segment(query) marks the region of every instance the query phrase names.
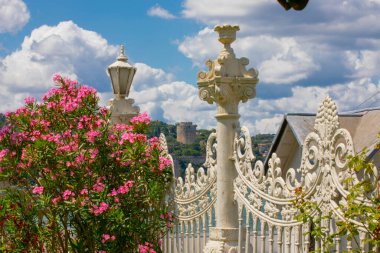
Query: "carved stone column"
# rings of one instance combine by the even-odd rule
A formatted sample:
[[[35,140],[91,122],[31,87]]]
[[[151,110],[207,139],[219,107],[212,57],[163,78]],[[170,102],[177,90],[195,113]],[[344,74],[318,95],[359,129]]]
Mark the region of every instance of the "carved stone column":
[[[258,81],[258,72],[254,69],[245,70],[250,61],[246,58],[237,59],[230,44],[236,39],[236,33],[240,28],[237,26],[225,25],[223,26],[216,26],[214,30],[219,33],[219,40],[224,46],[216,60],[209,60],[205,63],[209,67],[209,72],[200,72],[198,76],[199,98],[211,104],[216,102],[217,106],[216,118],[217,122],[217,188],[216,211],[216,227],[210,229],[210,239],[205,248],[204,252],[237,252],[238,228],[238,208],[233,199],[233,181],[237,175],[232,159],[233,151],[233,143],[235,134],[239,129],[239,121],[238,106],[240,101],[244,102],[256,96],[256,85]]]

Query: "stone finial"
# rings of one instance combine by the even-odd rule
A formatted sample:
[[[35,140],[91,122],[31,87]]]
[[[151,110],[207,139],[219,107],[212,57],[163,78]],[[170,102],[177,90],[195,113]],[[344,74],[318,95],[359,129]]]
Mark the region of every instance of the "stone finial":
[[[216,60],[207,60],[206,65],[209,69],[206,73],[202,71],[198,73],[198,79],[199,95],[200,99],[206,101],[211,104],[215,102],[219,105],[223,104],[225,113],[237,113],[237,106],[240,101],[244,102],[256,96],[256,85],[258,81],[258,71],[253,68],[247,70],[246,67],[249,63],[248,58],[236,58],[233,50],[230,44],[236,40],[236,32],[240,30],[238,26],[224,25],[222,26],[216,26],[214,30],[219,33],[219,40],[224,46]]]
[[[124,49],[125,51],[124,45],[121,45],[120,48],[120,53],[117,59],[118,61],[127,62],[128,60],[127,56],[124,54]]]
[[[335,132],[339,127],[339,122],[337,110],[337,107],[334,101],[328,96],[327,96],[320,105],[316,117],[315,122],[314,129],[322,135],[327,138]]]
[[[218,32],[219,36],[219,37],[218,41],[222,43],[224,47],[221,52],[219,56],[219,58],[227,57],[231,55],[233,57],[235,57],[235,55],[232,48],[231,49],[231,45],[236,39],[236,32],[240,30],[239,26],[223,25],[225,26],[216,26],[214,29],[215,32]]]

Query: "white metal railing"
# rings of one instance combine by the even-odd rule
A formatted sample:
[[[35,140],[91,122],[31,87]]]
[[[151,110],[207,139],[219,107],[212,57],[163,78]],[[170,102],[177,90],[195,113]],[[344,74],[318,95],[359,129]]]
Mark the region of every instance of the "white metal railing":
[[[173,253],[201,253],[207,241],[210,227],[214,225],[215,215],[216,187],[216,133],[211,133],[208,139],[206,149],[206,160],[204,166],[195,171],[190,163],[186,169],[184,181],[181,177],[177,178],[174,186],[175,216],[175,224],[171,232],[165,236],[162,247],[164,252]],[[162,146],[168,156],[166,140],[162,137]]]
[[[336,221],[343,217],[341,206],[344,202],[348,192],[343,183],[347,178],[353,178],[357,183],[361,177],[347,166],[346,156],[354,153],[352,138],[347,130],[339,127],[338,117],[335,104],[328,96],[320,107],[315,120],[314,131],[307,135],[302,148],[301,166],[296,170],[289,167],[284,178],[280,160],[274,152],[269,160],[269,167],[266,172],[263,164],[260,160],[253,164],[255,158],[252,152],[251,137],[247,128],[243,127],[240,135],[235,140],[235,151],[234,155],[235,165],[238,175],[234,182],[235,198],[238,205],[240,221],[245,213],[245,226],[240,222],[238,252],[309,252],[310,249],[324,251],[322,241],[315,241],[308,232],[312,224],[303,224],[295,219],[297,212],[294,206],[295,194],[295,188],[302,189],[305,199],[316,203],[322,213],[315,212],[314,216],[327,217],[332,214],[331,219],[323,218],[322,222],[327,234],[335,232],[336,226]],[[345,249],[350,251],[358,246],[344,237],[335,238],[335,252],[341,252]],[[366,234],[361,232],[358,239],[360,246],[364,247]],[[245,237],[250,239],[245,241],[243,234],[245,229]]]
[[[320,107],[315,120],[314,131],[306,136],[302,149],[301,166],[297,169],[290,168],[285,171],[281,168],[281,161],[274,152],[270,158],[267,170],[261,161],[256,161],[252,151],[251,136],[247,128],[243,127],[235,139],[233,158],[238,177],[234,180],[234,198],[238,207],[239,221],[237,252],[271,252],[300,253],[318,249],[324,251],[322,242],[314,239],[308,232],[313,229],[312,224],[304,224],[296,220],[297,210],[294,206],[296,188],[303,190],[304,198],[317,204],[322,213],[316,212],[312,215],[323,217],[332,214],[330,219],[322,219],[323,225],[328,233],[336,232],[336,221],[343,218],[342,206],[348,193],[347,187],[343,182],[348,178],[353,178],[355,182],[359,182],[364,176],[348,168],[346,156],[354,153],[353,142],[350,133],[345,129],[339,127],[338,117],[335,103],[328,96]],[[216,134],[212,133],[209,138],[207,145],[207,159],[205,165],[207,172],[201,167],[196,174],[190,163],[186,170],[185,180],[178,178],[175,187],[176,223],[172,233],[168,234],[164,240],[163,251],[167,253],[186,253],[201,252],[208,239],[208,228],[213,225],[216,196],[216,155],[215,148]],[[363,231],[352,241],[348,241],[346,237],[336,237],[334,241],[334,252],[341,252],[365,246],[365,239],[368,235]],[[373,173],[377,175],[376,167]]]

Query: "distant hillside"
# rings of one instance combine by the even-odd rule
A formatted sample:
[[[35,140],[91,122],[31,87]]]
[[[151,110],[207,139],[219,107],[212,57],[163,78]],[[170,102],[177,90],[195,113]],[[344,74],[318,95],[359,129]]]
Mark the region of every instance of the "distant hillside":
[[[260,160],[264,162],[271,146],[272,144],[272,142],[275,136],[275,134],[259,134],[257,135],[252,137],[252,146],[254,154],[255,155],[257,160]]]
[[[202,129],[197,130],[196,141],[192,144],[183,144],[176,141],[176,126],[159,121],[153,121],[150,126],[150,129],[148,135],[149,137],[158,136],[162,133],[164,133],[166,137],[170,154],[172,155],[175,160],[176,164],[180,166],[181,171],[179,173],[183,176],[188,163],[192,163],[193,167],[196,169],[202,166],[204,162],[204,158],[206,154],[206,146],[207,140],[212,130],[208,130]],[[273,139],[275,135],[273,134],[260,134],[253,137],[252,138],[253,151],[256,159],[264,161],[267,154],[271,145]]]

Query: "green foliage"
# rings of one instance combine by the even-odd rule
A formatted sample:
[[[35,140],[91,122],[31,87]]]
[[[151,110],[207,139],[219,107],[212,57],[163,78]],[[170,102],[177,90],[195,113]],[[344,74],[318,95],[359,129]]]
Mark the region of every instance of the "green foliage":
[[[274,134],[256,134],[258,135],[252,137],[251,139],[252,139],[253,152],[256,158],[256,160],[264,161],[266,159],[266,155],[268,151],[269,152],[270,147],[275,136]],[[261,148],[258,147],[261,146]]]
[[[131,119],[130,125],[122,124],[111,125],[109,110],[98,106],[98,98],[94,89],[79,85],[74,81],[56,76],[57,87],[50,90],[43,98],[42,103],[35,103],[33,98],[27,98],[24,106],[11,113],[7,113],[6,125],[0,129],[0,181],[7,182],[12,186],[2,190],[0,202],[0,252],[16,252],[99,253],[138,252],[159,252],[159,241],[171,227],[172,212],[164,201],[168,188],[171,184],[172,174],[170,160],[160,155],[159,140],[154,137],[149,139],[146,135],[150,122],[149,116],[143,113]]]

